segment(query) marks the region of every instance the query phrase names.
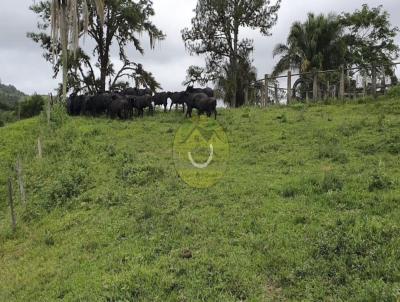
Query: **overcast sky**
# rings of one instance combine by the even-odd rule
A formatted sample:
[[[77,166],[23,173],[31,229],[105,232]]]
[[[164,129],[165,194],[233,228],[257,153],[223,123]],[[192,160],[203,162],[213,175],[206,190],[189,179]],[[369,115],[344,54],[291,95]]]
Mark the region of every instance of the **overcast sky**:
[[[52,70],[50,65],[43,59],[40,47],[26,37],[26,32],[34,30],[38,21],[36,17],[28,8],[34,0],[0,0],[0,78],[2,83],[15,85],[19,89],[26,93],[34,93],[47,94],[57,86],[57,80],[52,79]],[[156,15],[153,19],[154,23],[167,34],[167,39],[156,46],[155,50],[147,50],[143,57],[132,49],[128,50],[129,55],[137,62],[142,63],[146,69],[152,72],[165,90],[182,90],[181,84],[185,77],[185,72],[188,66],[202,64],[202,58],[189,56],[184,47],[180,33],[181,29],[190,25],[190,23],[197,0],[153,0]],[[306,19],[308,12],[323,13],[335,12],[340,13],[344,11],[349,12],[361,7],[362,3],[368,3],[370,7],[382,4],[386,10],[390,12],[393,25],[400,26],[400,0],[394,0],[303,0],[299,1],[289,0],[283,0],[277,25],[272,29],[272,36],[264,37],[255,32],[246,31],[247,36],[253,38],[255,42],[254,63],[261,79],[263,74],[271,72],[275,61],[272,57],[272,50],[275,44],[285,41],[291,25],[294,21],[302,21]],[[117,64],[117,53],[113,53],[113,60]],[[399,36],[396,41],[400,41]]]

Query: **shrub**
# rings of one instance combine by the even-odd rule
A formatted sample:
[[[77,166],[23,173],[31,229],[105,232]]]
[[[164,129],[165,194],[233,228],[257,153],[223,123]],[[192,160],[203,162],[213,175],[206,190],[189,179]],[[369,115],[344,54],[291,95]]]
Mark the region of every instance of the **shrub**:
[[[0,120],[0,128],[5,126],[5,124],[3,120]]]
[[[145,164],[138,165],[134,165],[130,164],[123,167],[121,171],[121,179],[125,182],[130,185],[137,185],[141,186],[158,180],[164,175],[164,171],[161,167],[157,167]]]
[[[56,128],[61,126],[65,123],[64,122],[68,117],[66,110],[66,109],[63,103],[57,103],[52,107],[51,114],[51,120],[52,126],[54,126]]]
[[[39,115],[41,111],[42,111],[44,107],[45,101],[44,97],[40,96],[41,95],[34,94],[34,95],[28,98],[23,102],[20,105],[20,114],[21,118],[28,118]]]
[[[392,98],[396,98],[400,97],[400,85],[395,85],[397,86],[392,87],[387,93],[388,96]]]
[[[43,207],[48,211],[50,211],[54,208],[59,206],[64,207],[70,206],[72,201],[77,197],[82,194],[86,188],[87,182],[87,170],[80,168],[74,168],[70,167],[72,168],[67,168],[58,174],[48,186],[47,195],[43,203]]]
[[[377,190],[382,190],[389,189],[392,185],[393,184],[391,180],[385,175],[382,172],[376,171],[371,177],[369,185],[369,191],[371,192]]]

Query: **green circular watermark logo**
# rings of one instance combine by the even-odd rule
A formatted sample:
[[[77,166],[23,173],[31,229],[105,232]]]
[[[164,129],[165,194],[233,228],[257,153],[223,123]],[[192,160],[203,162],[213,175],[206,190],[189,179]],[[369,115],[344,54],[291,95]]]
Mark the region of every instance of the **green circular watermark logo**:
[[[173,157],[176,169],[181,179],[191,186],[197,188],[206,188],[212,186],[222,178],[226,169],[229,157],[229,144],[228,139],[223,129],[216,120],[208,118],[204,116],[195,117],[190,120],[186,120],[178,130],[175,136],[173,148]]]

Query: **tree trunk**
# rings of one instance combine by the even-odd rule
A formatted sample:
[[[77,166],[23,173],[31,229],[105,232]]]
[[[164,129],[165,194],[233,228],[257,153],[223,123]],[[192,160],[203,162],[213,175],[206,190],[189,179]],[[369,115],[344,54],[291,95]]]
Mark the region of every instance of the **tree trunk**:
[[[232,67],[233,77],[232,82],[233,80],[232,87],[233,92],[232,97],[232,107],[235,108],[237,107],[237,76],[238,64],[237,60],[238,44],[238,28],[236,28],[234,32],[234,49]]]
[[[107,69],[108,65],[108,60],[109,60],[108,56],[107,43],[107,37],[104,37],[104,31],[103,27],[99,27],[99,31],[98,36],[99,39],[98,44],[99,62],[100,68],[100,75],[99,92],[105,92],[106,88]],[[100,21],[98,18],[97,21],[100,25]]]
[[[68,37],[67,16],[67,6],[66,1],[62,1],[61,6],[61,26],[62,52],[63,83],[62,96],[62,101],[66,103],[67,96],[68,74]]]

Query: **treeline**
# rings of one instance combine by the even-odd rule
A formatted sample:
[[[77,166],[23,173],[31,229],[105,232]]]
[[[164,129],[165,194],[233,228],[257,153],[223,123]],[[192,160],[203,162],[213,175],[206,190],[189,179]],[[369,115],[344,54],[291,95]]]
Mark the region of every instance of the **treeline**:
[[[50,0],[35,3],[30,8],[41,18],[38,26],[39,32],[28,33],[28,37],[41,45],[45,52],[44,57],[53,64],[54,76],[58,75],[63,66],[68,66],[63,75],[69,92],[95,94],[107,91],[123,90],[129,86],[149,88],[154,92],[162,88],[155,78],[138,60],[134,60],[127,55],[127,47],[134,47],[142,56],[144,52],[142,35],[146,33],[151,49],[166,38],[165,34],[150,21],[155,14],[151,0],[142,0],[137,3],[127,0],[108,0],[100,7],[88,1],[88,8],[79,7],[72,15],[79,19],[65,23],[74,25],[69,29],[77,37],[87,35],[95,42],[93,48],[87,52],[78,47],[67,51],[64,57],[62,41],[54,41],[47,30],[51,27],[51,17],[54,13],[51,9]],[[190,26],[182,30],[182,38],[186,48],[191,55],[199,55],[205,58],[205,66],[190,66],[187,70],[187,75],[183,85],[214,83],[218,96],[233,107],[244,105],[245,93],[257,78],[257,71],[252,58],[254,47],[253,40],[243,34],[245,28],[256,30],[266,37],[272,35],[274,27],[278,19],[281,0],[240,1],[220,0],[198,0]],[[371,74],[371,64],[378,66],[387,66],[399,57],[399,48],[394,41],[399,29],[391,25],[389,13],[381,6],[372,9],[366,4],[352,13],[321,15],[309,14],[305,22],[295,22],[292,26],[287,41],[276,46],[273,54],[267,54],[281,57],[278,63],[272,70],[275,75],[290,69],[300,72],[305,72],[356,66],[362,68],[366,73]],[[117,68],[110,60],[113,43],[118,50],[121,67]],[[394,77],[393,67],[385,67],[383,72]],[[59,91],[63,90],[61,85]]]
[[[0,104],[0,127],[4,127],[6,123],[11,123],[21,119],[30,118],[39,115],[42,111],[45,105],[46,101],[46,97],[36,94],[30,96],[24,96],[16,101],[11,107],[6,106],[2,107]]]
[[[366,4],[352,13],[320,15],[309,13],[306,22],[296,22],[292,25],[285,43],[277,44],[272,55],[280,58],[271,75],[276,76],[286,71],[291,70],[302,73],[310,73],[302,81],[299,90],[304,92],[312,89],[313,72],[343,68],[348,69],[357,67],[367,76],[371,76],[373,67],[379,73],[392,77],[392,83],[396,84],[397,80],[392,63],[399,57],[399,46],[394,42],[399,29],[391,25],[389,13],[381,6],[372,9]],[[249,89],[249,85],[255,82],[257,75],[256,68],[252,64],[252,53],[254,49],[252,40],[244,38],[237,39],[239,30],[244,27],[248,27],[259,30],[262,34],[267,35],[271,34],[271,27],[276,23],[280,1],[276,1],[275,5],[271,5],[269,1],[215,1],[199,0],[195,10],[196,14],[192,21],[192,27],[181,32],[189,52],[206,57],[206,67],[191,66],[188,70],[186,83],[214,81],[219,89],[226,102],[235,107],[244,104],[245,100],[243,91]],[[325,81],[339,81],[328,76]]]

